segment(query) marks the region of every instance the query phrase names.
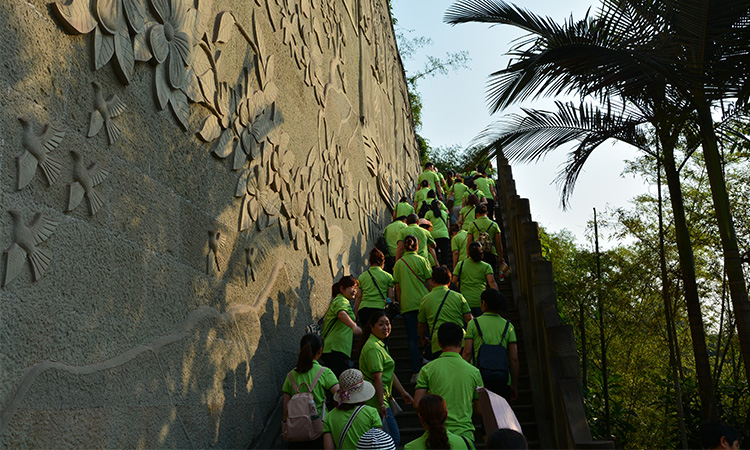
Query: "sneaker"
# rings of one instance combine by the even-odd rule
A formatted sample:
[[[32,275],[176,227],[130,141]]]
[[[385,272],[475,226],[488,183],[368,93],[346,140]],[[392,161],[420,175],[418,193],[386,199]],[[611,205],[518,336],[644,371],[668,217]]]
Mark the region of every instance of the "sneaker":
[[[419,373],[415,373],[411,375],[410,383],[415,384],[416,384],[417,381],[419,376]]]

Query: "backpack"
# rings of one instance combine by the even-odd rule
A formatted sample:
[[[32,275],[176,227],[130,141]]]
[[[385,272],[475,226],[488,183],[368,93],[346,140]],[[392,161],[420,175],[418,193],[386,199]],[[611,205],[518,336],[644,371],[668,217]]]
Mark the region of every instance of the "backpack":
[[[474,321],[479,336],[482,340],[482,344],[479,348],[476,358],[475,365],[480,371],[483,380],[485,385],[504,385],[508,383],[509,379],[509,360],[507,350],[502,344],[508,329],[510,322],[506,320],[506,324],[498,344],[487,344],[482,333],[476,317]]]
[[[490,224],[486,230],[482,231],[476,223],[476,221],[472,222],[479,232],[480,232],[476,240],[476,241],[480,243],[483,251],[486,254],[491,253],[494,248],[494,241],[489,233],[489,231],[492,226],[494,222],[490,222]]]
[[[384,236],[381,235],[376,241],[375,246],[375,247],[383,253],[386,257],[392,256],[394,255],[390,255],[389,247],[387,242]]]
[[[418,217],[420,218],[424,218],[427,212],[431,210],[431,203],[428,203],[426,199],[425,201],[423,201],[421,206],[418,212]],[[432,200],[435,201],[437,200]]]
[[[325,368],[323,366],[316,375],[311,385],[304,383],[297,386],[290,371],[288,377],[295,393],[287,403],[287,418],[282,423],[282,436],[286,442],[302,442],[315,440],[322,436],[323,426],[323,420],[318,411],[312,392]],[[299,392],[299,388],[304,384],[308,388],[308,392]]]

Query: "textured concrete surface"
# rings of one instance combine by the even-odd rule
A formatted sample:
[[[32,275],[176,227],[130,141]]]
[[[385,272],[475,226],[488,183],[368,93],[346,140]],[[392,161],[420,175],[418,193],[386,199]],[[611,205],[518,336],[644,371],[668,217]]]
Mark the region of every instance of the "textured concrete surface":
[[[306,325],[323,314],[328,305],[332,280],[346,273],[358,274],[377,233],[389,222],[389,207],[418,174],[418,158],[402,69],[385,0],[125,0],[118,2],[79,0],[0,2],[1,55],[0,95],[0,247],[7,250],[24,241],[8,210],[20,210],[39,248],[51,256],[46,270],[34,281],[30,261],[40,253],[31,250],[4,252],[0,275],[18,272],[0,291],[0,448],[181,447],[246,448],[259,434],[278,399],[283,376],[294,364],[298,342]],[[67,212],[70,184],[76,182],[71,149],[80,154],[89,173],[105,170],[107,176],[88,187],[80,205]],[[89,134],[96,99],[93,81],[100,85],[103,99],[126,106],[119,115],[103,118],[101,131]],[[58,223],[45,238],[32,221],[38,212]],[[222,235],[216,250],[220,267],[207,267],[210,234]],[[38,139],[47,153],[29,160],[28,136]],[[28,184],[18,190],[19,168],[35,170]],[[92,188],[104,205],[93,214],[87,203]],[[49,128],[65,132],[58,145],[49,141]],[[18,117],[30,118],[34,135],[25,134]],[[53,184],[47,182],[51,160],[59,175]],[[254,248],[252,280],[245,255]],[[115,140],[108,138],[107,124],[121,130]]]

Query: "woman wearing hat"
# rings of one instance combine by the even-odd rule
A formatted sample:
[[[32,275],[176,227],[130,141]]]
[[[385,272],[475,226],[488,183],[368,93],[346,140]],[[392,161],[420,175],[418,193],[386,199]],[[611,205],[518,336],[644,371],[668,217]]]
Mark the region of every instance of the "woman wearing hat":
[[[400,444],[400,433],[393,413],[389,405],[393,387],[399,392],[406,403],[411,404],[414,400],[403,387],[394,372],[395,364],[384,342],[390,334],[391,330],[390,320],[385,312],[381,310],[371,315],[360,342],[363,342],[360,352],[359,365],[366,380],[371,382],[375,388],[375,396],[366,403],[376,408],[383,420],[383,428],[393,439],[396,446]]]
[[[346,369],[339,378],[339,389],[333,397],[338,406],[326,416],[323,427],[324,449],[355,449],[361,436],[372,428],[382,428],[382,422],[377,410],[364,403],[375,395],[375,387],[369,382],[364,380],[362,372],[356,369]]]

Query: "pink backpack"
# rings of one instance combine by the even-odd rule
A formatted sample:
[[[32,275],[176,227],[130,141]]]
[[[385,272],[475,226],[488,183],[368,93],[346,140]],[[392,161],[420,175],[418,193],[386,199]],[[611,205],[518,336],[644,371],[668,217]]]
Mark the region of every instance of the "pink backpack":
[[[312,385],[306,383],[302,383],[297,387],[290,371],[288,377],[295,393],[287,404],[287,418],[282,423],[282,436],[286,442],[295,442],[310,441],[318,439],[322,435],[323,425],[323,419],[318,412],[312,392],[316,385],[325,368],[323,367],[318,372],[313,380]],[[308,392],[299,392],[299,388],[303,385],[307,386]]]

